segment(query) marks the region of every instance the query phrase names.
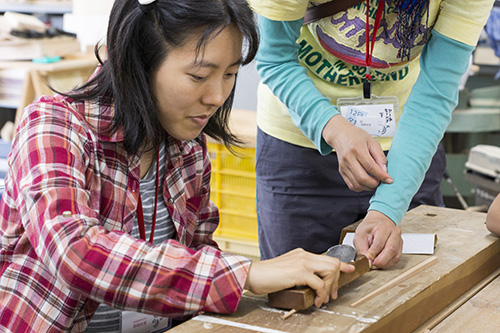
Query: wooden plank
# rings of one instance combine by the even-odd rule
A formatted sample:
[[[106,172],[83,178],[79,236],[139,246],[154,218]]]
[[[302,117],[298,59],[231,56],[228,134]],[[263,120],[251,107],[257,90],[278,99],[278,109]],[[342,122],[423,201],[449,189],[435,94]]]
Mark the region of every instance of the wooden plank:
[[[500,268],[496,270],[480,282],[463,294],[453,302],[447,306],[437,314],[430,319],[417,329],[413,333],[418,333],[429,332],[453,313],[469,300],[475,295],[482,290],[494,280],[500,276]]]
[[[430,229],[435,229],[427,222],[434,221],[438,224],[436,232],[439,240],[437,254],[441,263],[435,266],[415,283],[424,283],[426,287],[421,289],[419,293],[395,308],[389,315],[383,317],[370,327],[370,331],[389,331],[394,328],[399,332],[405,332],[412,331],[444,308],[495,270],[500,264],[500,242],[486,230],[484,223],[485,219],[485,213],[464,212],[460,210],[452,210],[434,211],[429,210],[426,214],[430,217],[420,221]],[[418,227],[413,223],[409,223],[409,230],[405,229],[405,232],[417,232]],[[412,217],[411,222],[417,222],[418,218]],[[423,281],[430,279],[429,284]]]
[[[433,256],[428,259],[415,266],[389,282],[378,288],[362,298],[351,304],[351,307],[355,307],[388,290],[392,288],[419,273],[437,263],[438,259],[436,256]]]
[[[305,310],[313,306],[316,294],[314,290],[308,287],[302,288],[292,288],[269,294],[268,297],[268,302],[269,306],[277,308],[286,309]],[[339,279],[339,288],[344,286],[353,281],[370,270],[368,259],[364,256],[358,256],[353,264],[355,267],[355,271],[348,273],[341,273]]]
[[[475,295],[428,332],[498,332],[500,325],[500,308],[499,304],[500,296],[500,278],[497,277],[483,289]]]
[[[438,244],[434,255],[439,258],[439,263],[419,274],[355,308],[349,306],[355,301],[414,267],[429,257],[428,255],[404,255],[398,264],[387,270],[372,270],[339,290],[339,298],[320,309],[312,308],[295,314],[286,320],[282,320],[281,316],[288,311],[269,307],[266,297],[244,296],[236,313],[228,315],[211,314],[208,316],[240,324],[287,332],[315,332],[324,331],[347,332],[412,332],[498,268],[500,264],[500,240],[485,229],[485,213],[426,206],[422,206],[407,213],[400,224],[402,231],[408,233],[435,233],[438,237]],[[173,328],[172,332],[196,331],[204,322],[191,320]],[[225,325],[217,325],[223,332],[240,332],[243,330]]]

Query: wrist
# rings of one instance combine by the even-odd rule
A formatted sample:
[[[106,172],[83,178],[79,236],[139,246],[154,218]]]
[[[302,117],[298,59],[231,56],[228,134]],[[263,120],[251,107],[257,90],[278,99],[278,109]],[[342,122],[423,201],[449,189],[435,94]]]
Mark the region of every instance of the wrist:
[[[369,210],[365,218],[366,219],[381,221],[382,221],[396,225],[396,223],[389,217],[383,213],[379,211],[375,210]]]
[[[253,292],[253,289],[251,281],[252,269],[254,265],[254,262],[252,262],[249,267],[244,286],[245,291],[246,290],[250,290],[248,291]]]
[[[341,114],[337,114],[330,118],[330,119],[326,124],[323,129],[322,134],[323,139],[333,148],[335,149],[336,134],[338,133],[340,127],[344,125],[345,126],[342,121],[346,121]]]

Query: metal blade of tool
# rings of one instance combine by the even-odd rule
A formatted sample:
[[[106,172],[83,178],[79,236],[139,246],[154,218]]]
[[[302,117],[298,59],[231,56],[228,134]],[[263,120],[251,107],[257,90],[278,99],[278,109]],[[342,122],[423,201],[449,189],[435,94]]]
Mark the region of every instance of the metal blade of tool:
[[[345,263],[348,263],[355,260],[357,255],[356,249],[353,246],[345,244],[339,244],[331,247],[327,250],[326,255],[337,258],[341,261]]]

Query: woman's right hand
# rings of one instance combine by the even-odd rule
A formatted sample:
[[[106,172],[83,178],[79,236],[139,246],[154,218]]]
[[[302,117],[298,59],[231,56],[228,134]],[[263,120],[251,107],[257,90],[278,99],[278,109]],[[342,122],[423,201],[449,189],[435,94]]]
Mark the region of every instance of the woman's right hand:
[[[347,273],[354,271],[354,266],[341,262],[336,258],[324,255],[318,255],[307,252],[302,249],[296,249],[275,258],[258,262],[253,262],[250,268],[245,284],[245,288],[255,294],[264,294],[278,291],[301,285],[307,285],[316,291],[315,305],[318,307],[332,299],[336,299],[337,295],[338,283],[340,271]]]
[[[365,131],[356,127],[339,114],[332,117],[323,130],[322,135],[325,140],[331,147],[335,149],[338,157],[339,165],[339,171],[346,184],[352,191],[359,192],[365,190],[371,190],[377,187],[381,181],[390,184],[394,181],[387,172],[387,159],[378,142]]]

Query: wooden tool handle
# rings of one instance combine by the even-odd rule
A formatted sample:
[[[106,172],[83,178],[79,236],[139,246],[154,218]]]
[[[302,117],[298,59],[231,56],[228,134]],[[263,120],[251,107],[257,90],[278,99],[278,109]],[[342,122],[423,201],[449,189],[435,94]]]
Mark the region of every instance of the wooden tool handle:
[[[268,294],[268,302],[271,307],[286,309],[305,310],[314,305],[316,294],[314,290],[308,287],[300,287],[298,288],[292,288]],[[339,288],[351,282],[370,270],[368,259],[364,256],[361,255],[357,257],[355,261],[350,263],[356,268],[352,273],[340,273],[339,284]]]
[[[351,262],[355,269],[353,272],[349,273],[345,273],[341,272],[340,274],[338,288],[342,287],[348,284],[370,270],[370,264],[368,259],[363,255],[359,255],[354,262]]]

